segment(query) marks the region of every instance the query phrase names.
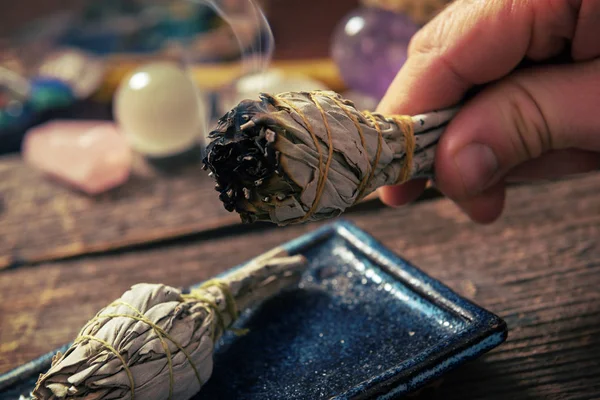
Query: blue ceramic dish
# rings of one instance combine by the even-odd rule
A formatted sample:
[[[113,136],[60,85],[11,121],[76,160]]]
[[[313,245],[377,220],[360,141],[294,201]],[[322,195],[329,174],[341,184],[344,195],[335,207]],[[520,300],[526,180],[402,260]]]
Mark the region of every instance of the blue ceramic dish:
[[[240,337],[227,333],[216,346],[213,374],[197,399],[286,399],[392,399],[410,393],[438,379],[445,373],[501,344],[507,337],[506,324],[500,318],[468,301],[397,256],[350,223],[342,221],[324,227],[285,244],[285,248],[293,254],[302,253],[311,263],[298,288],[283,293],[241,316],[235,326],[251,329],[248,334]],[[39,359],[21,369],[20,373],[12,375],[12,382],[22,382],[10,390],[13,396],[31,390],[35,377],[27,382],[27,374],[37,374],[47,368],[47,360]]]

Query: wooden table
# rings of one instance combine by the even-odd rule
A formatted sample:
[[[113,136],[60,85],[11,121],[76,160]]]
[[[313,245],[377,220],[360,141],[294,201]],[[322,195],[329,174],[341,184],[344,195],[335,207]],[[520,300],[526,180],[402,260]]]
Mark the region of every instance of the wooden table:
[[[594,174],[560,181],[511,187],[505,214],[497,223],[485,227],[471,223],[450,201],[434,197],[400,209],[385,208],[377,201],[362,205],[343,216],[381,240],[387,246],[461,294],[505,318],[510,330],[508,341],[496,350],[448,375],[440,387],[426,396],[442,399],[600,399],[600,211],[600,174]],[[135,176],[126,186],[94,199],[74,192],[45,179],[22,163],[17,156],[0,159],[0,297],[0,374],[70,341],[81,327],[95,312],[137,282],[158,282],[178,286],[196,283],[290,239],[317,228],[320,224],[279,228],[269,224],[240,226],[237,216],[223,210],[205,173],[193,166],[177,174],[152,174]]]
[[[508,341],[499,348],[448,375],[440,387],[421,396],[442,399],[600,399],[600,223],[600,175],[594,174],[567,180],[514,187],[509,192],[506,212],[497,223],[484,227],[471,223],[450,201],[433,195],[405,208],[389,209],[374,201],[360,206],[343,215],[398,253],[461,294],[505,319],[510,329]],[[175,174],[137,173],[126,186],[95,198],[76,193],[45,179],[21,162],[17,156],[0,158],[0,374],[72,340],[81,326],[101,308],[136,283],[147,282],[183,286],[196,283],[290,239],[317,228],[320,224],[280,228],[265,224],[241,226],[237,216],[224,211],[205,173],[193,167]],[[319,3],[318,13],[303,0],[271,1],[270,13],[280,59],[327,56],[330,36],[336,22],[357,4],[356,0],[332,0]],[[8,13],[5,28],[13,27],[32,14],[25,6],[38,0],[28,0]],[[41,14],[71,1],[43,1],[45,8],[33,7]]]

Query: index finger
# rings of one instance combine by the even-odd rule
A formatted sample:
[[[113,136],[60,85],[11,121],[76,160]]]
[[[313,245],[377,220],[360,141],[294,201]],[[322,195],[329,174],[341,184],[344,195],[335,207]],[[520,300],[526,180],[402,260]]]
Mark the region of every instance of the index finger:
[[[536,60],[552,57],[563,50],[568,40],[573,37],[581,1],[559,0],[552,1],[528,0],[513,1],[509,0],[456,0],[426,25],[413,37],[409,49],[409,56],[378,107],[378,112],[391,113],[416,114],[454,105],[459,102],[470,88],[497,80],[508,74],[517,67],[526,56]]]

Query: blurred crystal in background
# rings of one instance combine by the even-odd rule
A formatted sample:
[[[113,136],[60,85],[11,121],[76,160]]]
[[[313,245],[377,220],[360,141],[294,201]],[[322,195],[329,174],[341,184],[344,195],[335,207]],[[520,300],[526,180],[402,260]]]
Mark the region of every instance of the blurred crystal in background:
[[[123,136],[117,130],[114,123],[107,121],[70,121],[56,120],[36,127],[30,130],[23,145],[23,157],[26,162],[48,175],[81,191],[92,195],[101,193],[114,188],[126,182],[130,173],[132,158],[130,149]]]
[[[405,15],[373,7],[361,7],[348,15],[338,26],[334,35],[332,46],[332,57],[336,63],[346,84],[353,89],[375,97],[381,99],[400,68],[406,62],[408,45],[412,36],[418,31],[418,25]]]
[[[360,6],[348,13],[337,25],[332,37],[331,48],[331,56],[336,64],[345,83],[349,88],[364,96],[370,96],[378,101],[382,98],[397,73],[406,61],[410,41],[419,28],[437,14],[451,0],[360,0]]]
[[[272,0],[88,0],[46,13],[40,11],[25,24],[4,33],[0,45],[0,154],[23,151],[22,144],[27,135],[59,135],[61,125],[47,125],[53,121],[71,121],[70,131],[85,132],[90,121],[111,121],[115,131],[124,137],[135,158],[161,167],[199,164],[208,135],[218,119],[244,99],[256,99],[261,92],[276,93],[291,91],[335,90],[355,102],[358,108],[374,110],[397,72],[406,60],[408,43],[421,24],[447,1],[441,0],[359,0],[333,8],[337,17],[327,19],[317,11],[322,5]],[[315,7],[309,21],[294,21],[299,7]],[[61,158],[36,152],[28,161],[41,157],[47,162],[58,162]],[[73,147],[64,140],[56,140],[47,150],[61,154],[60,143]],[[273,25],[282,44],[277,60]],[[277,9],[277,18],[269,21],[269,10]],[[110,152],[110,146],[95,146],[96,151]],[[311,48],[311,57],[306,56],[305,48]]]
[[[203,98],[198,101],[195,120],[202,118],[202,128],[197,133],[198,137],[204,137],[216,115],[210,115],[207,104],[238,76],[257,73],[268,68],[273,53],[273,37],[267,20],[263,13],[265,1],[237,0],[115,0],[95,1],[84,2],[82,7],[73,7],[36,18],[5,35],[0,42],[0,135],[0,154],[19,151],[22,138],[28,128],[55,118],[86,119],[90,113],[95,118],[110,119],[114,117],[112,104],[115,91],[130,77],[133,70],[157,62],[168,61],[176,64],[191,77],[189,81]],[[232,70],[226,79],[214,79],[214,74],[197,71],[198,66],[214,71],[222,66]],[[168,85],[163,85],[164,94],[153,86],[154,99],[168,98],[168,104],[178,101],[169,90]],[[156,114],[158,105],[147,99],[148,111]],[[153,153],[173,153],[164,140],[167,149]],[[178,135],[175,128],[170,135]]]
[[[145,64],[135,70],[125,78],[115,94],[114,105],[114,116],[121,130],[134,150],[146,156],[155,158],[170,157],[186,151],[201,144],[201,139],[207,124],[207,107],[202,95],[189,74],[178,65],[172,62],[163,61]]]

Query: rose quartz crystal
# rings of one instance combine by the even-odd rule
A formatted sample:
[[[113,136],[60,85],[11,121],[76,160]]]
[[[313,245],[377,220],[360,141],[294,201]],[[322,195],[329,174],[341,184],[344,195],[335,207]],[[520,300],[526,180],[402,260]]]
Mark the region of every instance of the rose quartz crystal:
[[[132,153],[124,137],[117,129],[116,124],[105,121],[66,121],[58,120],[41,125],[30,130],[25,137],[22,150],[25,161],[47,174],[56,178],[89,194],[98,194],[123,184],[129,177],[132,161]]]

